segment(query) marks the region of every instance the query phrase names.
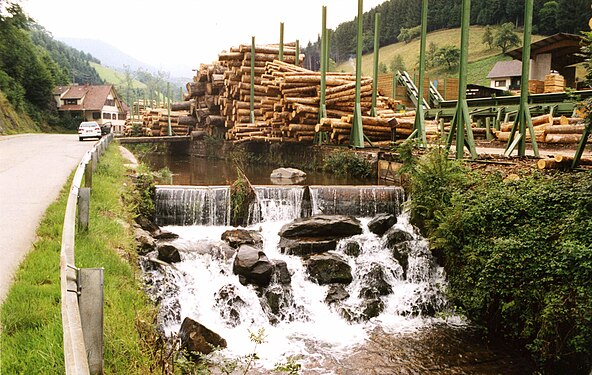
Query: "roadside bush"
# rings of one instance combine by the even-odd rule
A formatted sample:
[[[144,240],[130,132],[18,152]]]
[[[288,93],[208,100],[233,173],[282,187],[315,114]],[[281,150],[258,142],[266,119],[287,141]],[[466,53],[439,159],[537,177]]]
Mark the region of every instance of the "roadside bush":
[[[472,321],[487,328],[489,333],[519,342],[530,352],[542,371],[552,373],[570,372],[588,374],[592,365],[592,173],[542,175],[535,172],[521,177],[518,181],[505,182],[500,174],[486,175],[471,172],[462,179],[460,167],[452,167],[452,162],[444,161],[444,155],[427,154],[411,170],[411,207],[413,216],[422,219],[423,228],[429,235],[433,251],[443,254],[449,282],[449,297]]]
[[[374,173],[371,163],[363,157],[352,151],[339,151],[331,154],[325,158],[323,168],[326,172],[331,172],[338,176],[344,176],[356,178],[366,178],[371,177]]]

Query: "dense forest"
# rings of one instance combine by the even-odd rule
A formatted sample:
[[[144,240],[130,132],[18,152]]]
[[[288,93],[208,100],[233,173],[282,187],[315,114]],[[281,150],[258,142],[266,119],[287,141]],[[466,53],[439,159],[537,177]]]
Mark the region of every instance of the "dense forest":
[[[374,19],[377,12],[381,14],[381,26],[380,47],[398,42],[401,29],[409,29],[419,26],[421,18],[421,1],[413,0],[388,0],[363,15],[363,53],[373,51]],[[534,0],[533,34],[551,35],[559,32],[576,33],[587,29],[588,20],[592,17],[592,11],[589,0]],[[523,22],[524,0],[471,0],[471,25],[500,25],[507,22],[513,22],[518,28]],[[462,0],[430,0],[428,7],[428,31],[459,27],[460,21]],[[357,26],[356,20],[340,24],[335,30],[330,30],[330,57],[338,63],[345,61],[355,54]],[[318,69],[319,60],[320,40],[310,44],[303,50],[307,57],[305,67]],[[328,17],[332,15],[329,8]]]

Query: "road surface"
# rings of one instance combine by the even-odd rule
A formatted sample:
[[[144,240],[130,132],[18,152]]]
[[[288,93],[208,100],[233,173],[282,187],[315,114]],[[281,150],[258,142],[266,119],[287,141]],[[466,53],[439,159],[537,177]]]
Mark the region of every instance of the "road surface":
[[[0,299],[0,305],[4,300],[20,263],[31,248],[35,238],[36,229],[46,209],[58,196],[68,177],[78,164],[85,152],[95,144],[94,140],[79,142],[77,134],[62,135],[58,134],[30,134],[13,136],[0,136]],[[60,267],[56,263],[56,270]]]

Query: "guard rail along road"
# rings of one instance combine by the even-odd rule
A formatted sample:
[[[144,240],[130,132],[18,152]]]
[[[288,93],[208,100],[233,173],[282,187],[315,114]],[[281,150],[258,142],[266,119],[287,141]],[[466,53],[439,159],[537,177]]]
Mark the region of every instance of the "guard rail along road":
[[[99,159],[113,139],[112,133],[105,136],[85,154],[78,165],[73,178],[69,194],[65,213],[62,237],[60,259],[61,311],[62,316],[65,370],[66,374],[103,374],[103,269],[80,269],[75,266],[75,232],[88,230],[89,218],[90,192],[92,184],[92,175],[96,168]],[[84,176],[84,188],[82,186]]]

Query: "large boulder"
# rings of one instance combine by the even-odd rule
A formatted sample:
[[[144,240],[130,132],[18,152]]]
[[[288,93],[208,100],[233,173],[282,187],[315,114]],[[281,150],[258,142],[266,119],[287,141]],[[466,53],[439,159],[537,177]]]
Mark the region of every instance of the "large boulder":
[[[234,248],[238,248],[242,245],[246,244],[251,245],[258,247],[262,247],[263,242],[263,238],[261,233],[252,230],[240,229],[234,229],[225,231],[220,238]]]
[[[151,220],[145,216],[144,215],[140,215],[135,218],[136,223],[143,229],[151,233],[151,234],[156,233],[157,233],[160,228]]]
[[[362,276],[362,278],[364,285],[360,292],[360,297],[368,299],[375,299],[381,296],[387,295],[392,293],[392,288],[386,280],[387,277],[384,268],[378,264],[372,264],[370,268],[369,272]]]
[[[306,173],[300,170],[293,168],[280,168],[273,170],[270,176],[271,179],[285,180],[296,179],[301,179],[305,177],[306,177]]]
[[[400,243],[413,240],[413,236],[408,232],[401,229],[392,227],[386,232],[384,236],[387,248],[393,248]]]
[[[321,285],[332,284],[336,283],[343,284],[348,284],[352,282],[353,278],[351,272],[351,268],[347,262],[338,254],[333,252],[325,252],[327,253],[313,255],[305,262],[308,274],[312,280]]]
[[[379,236],[381,236],[385,233],[394,225],[397,223],[397,216],[390,214],[380,214],[375,217],[368,223],[368,227],[371,232]]]
[[[280,237],[299,238],[308,238],[312,237],[331,238],[343,238],[363,233],[360,222],[355,218],[350,216],[336,215],[317,215],[312,217],[296,219],[292,222],[287,224],[282,227],[279,233]]]
[[[348,242],[342,248],[343,252],[347,255],[354,257],[358,257],[361,253],[362,249],[361,244],[353,240]]]
[[[216,348],[226,348],[227,344],[226,340],[216,333],[199,323],[187,317],[183,321],[179,333],[179,337],[181,341],[181,349],[188,351],[191,355],[199,357],[211,353]]]
[[[154,239],[149,232],[139,227],[135,229],[134,234],[137,245],[137,250],[140,255],[145,255],[152,251],[156,248],[156,243]]]
[[[282,260],[272,260],[274,267],[273,276],[274,274],[274,280],[279,283],[283,285],[289,285],[291,282],[291,275],[287,266],[286,262]]]
[[[346,290],[344,286],[340,284],[335,284],[337,285],[330,285],[326,296],[325,301],[327,304],[331,304],[339,302],[349,298],[349,294]]]
[[[411,255],[413,250],[412,246],[413,242],[411,241],[406,241],[395,244],[392,248],[392,252],[393,258],[395,258],[401,267],[403,272],[403,278],[406,279],[407,277],[407,273],[409,266],[409,258]]]
[[[337,239],[315,238],[291,238],[281,237],[278,246],[284,254],[300,256],[306,256],[312,254],[321,253],[336,249],[337,243]]]
[[[233,265],[233,273],[239,276],[239,280],[243,285],[252,284],[263,287],[267,287],[270,283],[274,270],[274,265],[267,257],[263,251],[254,247],[247,245],[242,245],[237,251]]]
[[[181,261],[180,253],[177,247],[170,244],[161,244],[157,246],[158,255],[158,259],[167,263],[176,263]]]

